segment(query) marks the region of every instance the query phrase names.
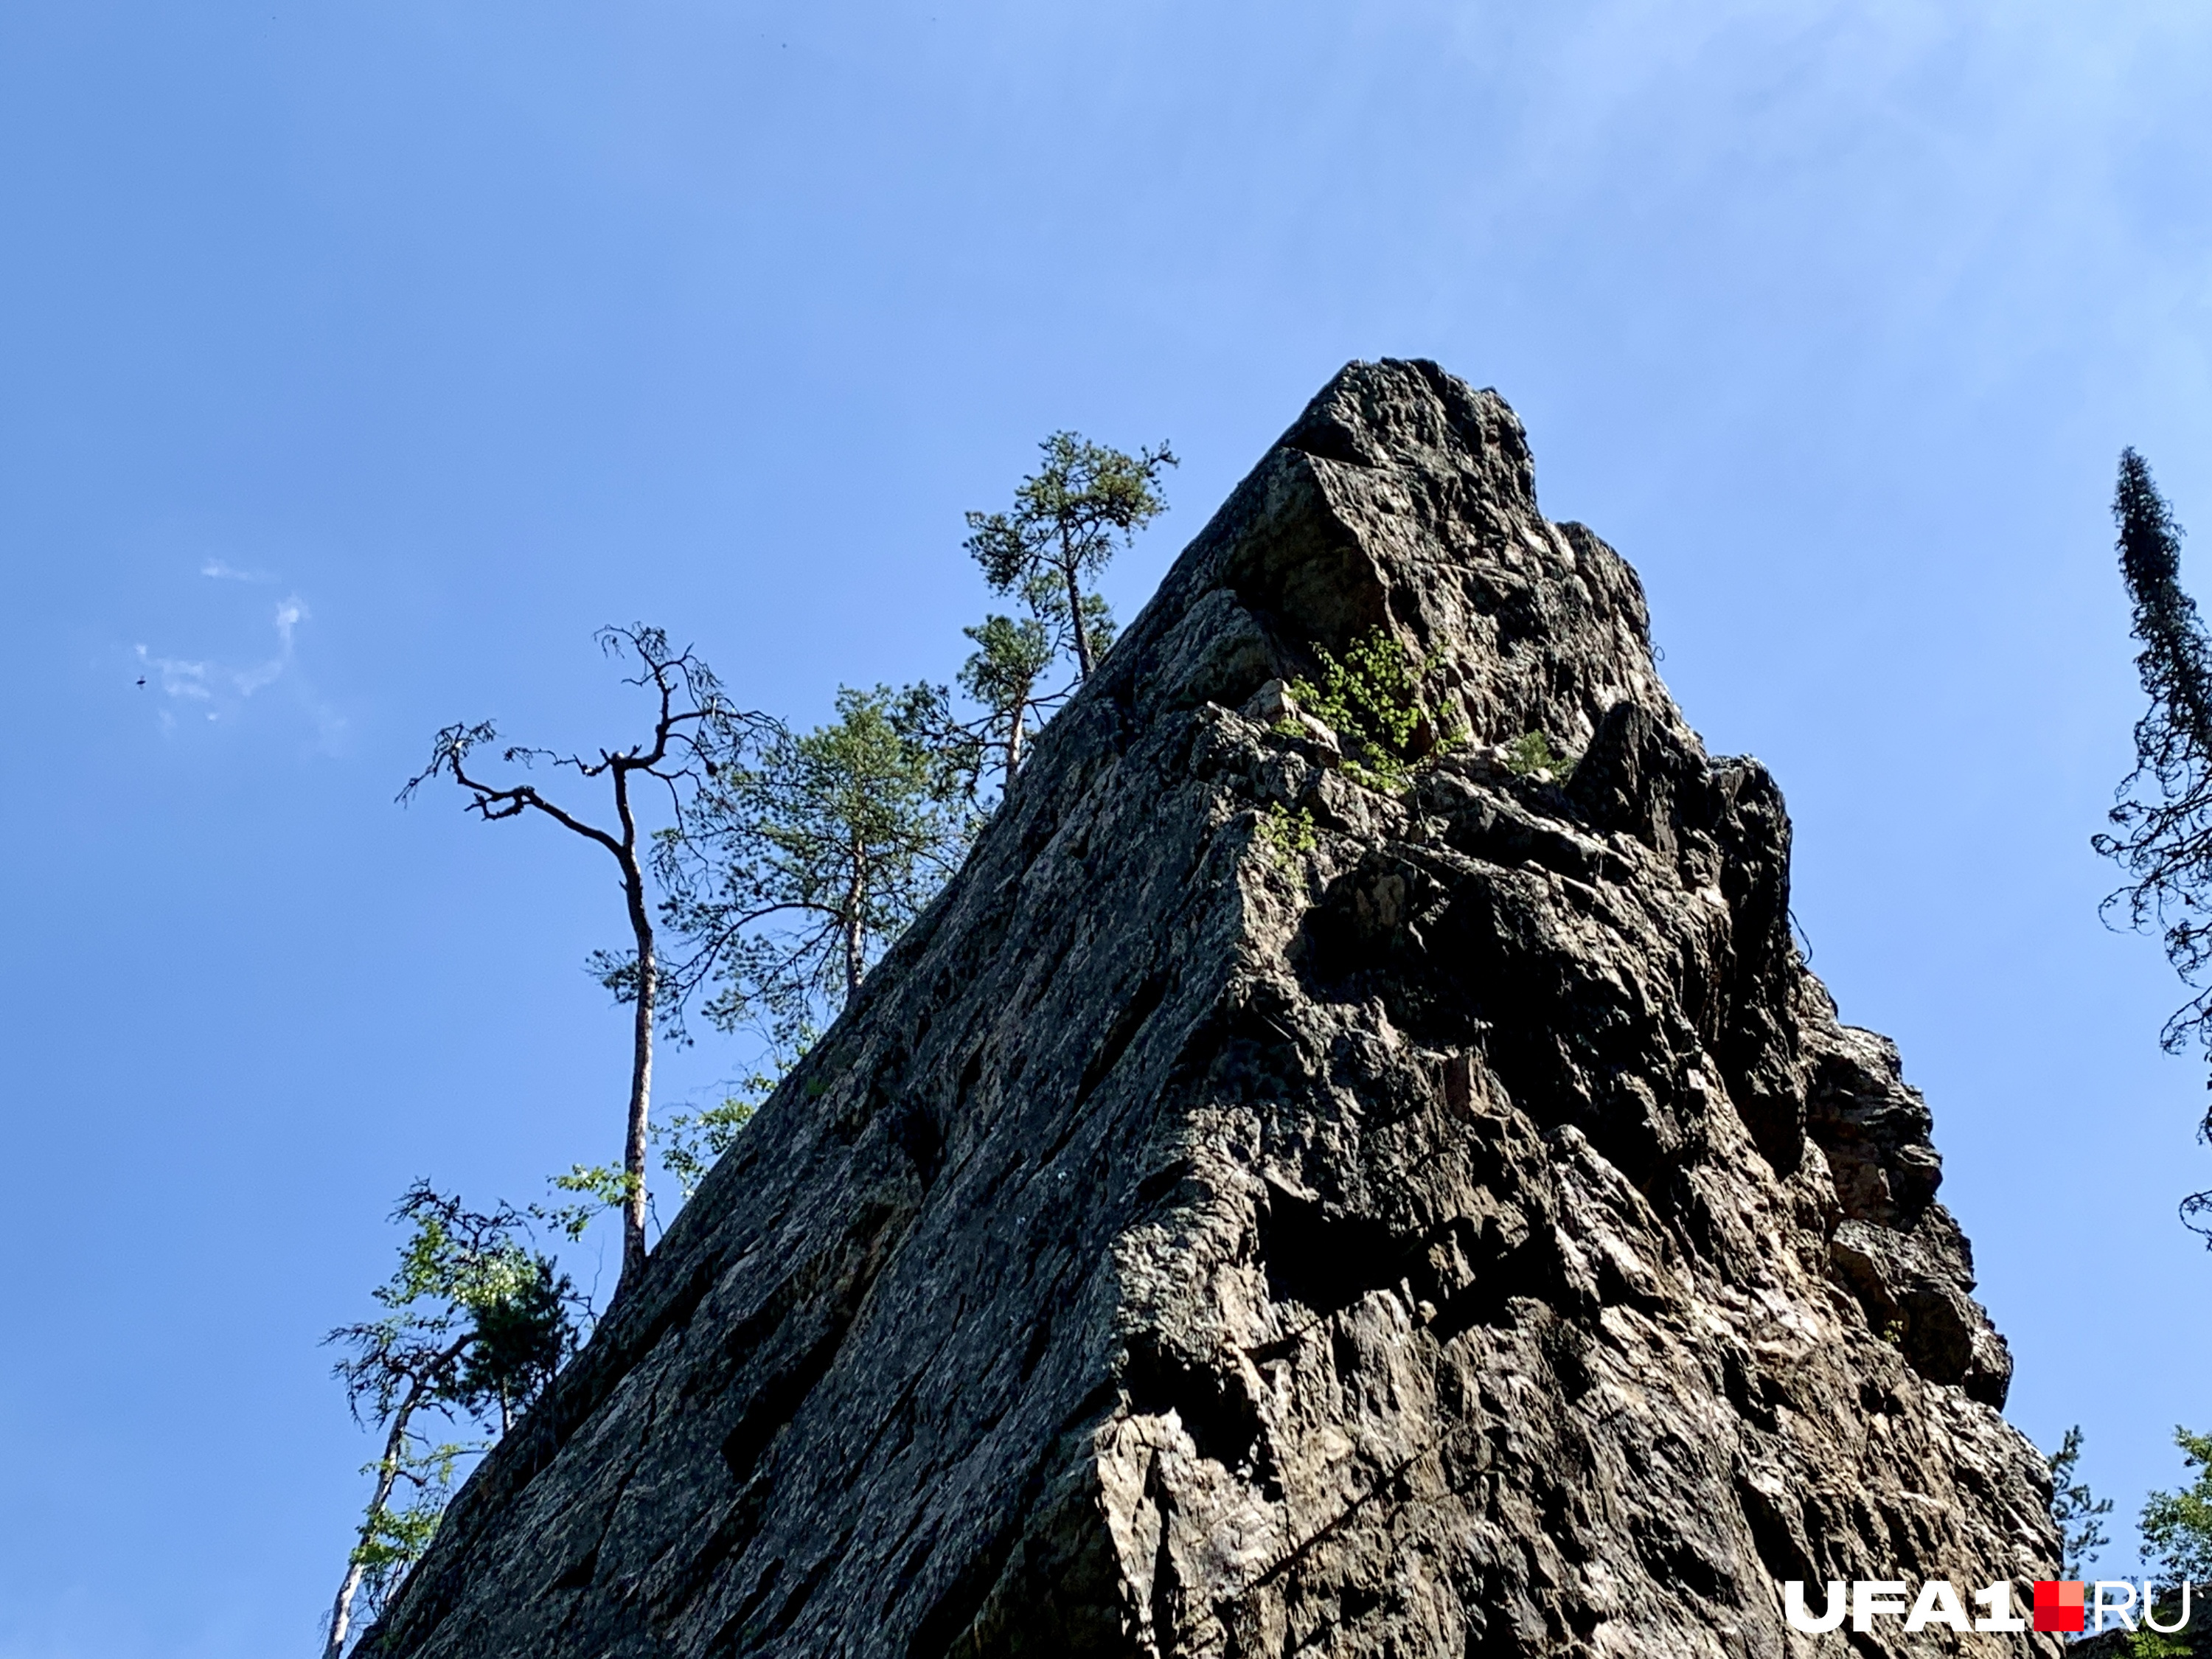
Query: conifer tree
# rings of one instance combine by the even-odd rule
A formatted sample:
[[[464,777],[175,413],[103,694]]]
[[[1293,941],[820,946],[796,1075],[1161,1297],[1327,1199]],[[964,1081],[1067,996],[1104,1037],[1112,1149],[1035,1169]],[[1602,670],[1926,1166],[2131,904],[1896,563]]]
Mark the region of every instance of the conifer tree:
[[[2046,1459],[2053,1486],[2051,1512],[2060,1537],[2060,1577],[2078,1580],[2109,1540],[2101,1522],[2114,1507],[2112,1498],[2098,1499],[2086,1482],[2078,1478],[2078,1465],[2084,1439],[2078,1424],[2065,1431],[2060,1449]]]
[[[2177,1492],[2154,1491],[2149,1494],[2139,1517],[2139,1528],[2150,1553],[2158,1561],[2170,1584],[2187,1581],[2201,1584],[2212,1580],[2212,1435],[2197,1434],[2177,1425],[2174,1442],[2183,1455],[2185,1468],[2196,1475],[2191,1484]]]
[[[764,1022],[775,1049],[787,1054],[809,1040],[855,992],[873,962],[944,884],[964,853],[972,828],[970,754],[933,738],[948,721],[941,688],[841,690],[836,720],[805,733],[777,732],[749,760],[722,767],[696,797],[683,826],[659,837],[655,866],[669,895],[663,915],[691,948],[670,970],[681,987],[714,986],[705,1012],[723,1030]]]
[[[1038,683],[1055,654],[1043,623],[1034,617],[1020,619],[992,613],[981,624],[963,630],[979,647],[960,670],[959,683],[967,694],[986,709],[983,729],[998,752],[998,765],[1006,782],[1010,783],[1021,764],[1031,713],[1058,699],[1039,694]]]
[[[1101,597],[1085,586],[1135,532],[1166,509],[1158,485],[1163,470],[1180,464],[1165,443],[1130,455],[1062,430],[1042,441],[1045,465],[1018,484],[1010,513],[969,512],[968,546],[995,592],[1024,594],[1040,620],[1054,626],[1058,642],[1074,654],[1079,679],[1086,679],[1113,635],[1113,620]]]
[[[2212,1051],[2212,988],[2203,982],[2212,956],[2212,646],[2194,603],[2179,585],[2181,528],[2139,453],[2130,447],[2122,453],[2114,504],[2122,573],[2132,605],[2132,634],[2142,643],[2136,666],[2150,704],[2134,728],[2136,766],[2120,785],[2109,817],[2114,830],[2093,838],[2096,849],[2118,861],[2131,879],[2106,901],[2106,915],[2123,907],[2132,927],[2160,930],[2169,959],[2195,995],[2166,1021],[2160,1040],[2170,1053],[2195,1042]],[[2212,1192],[2199,1192],[2182,1202],[2184,1221],[2212,1237]],[[2199,1132],[2212,1137],[2212,1110],[2208,1110]]]

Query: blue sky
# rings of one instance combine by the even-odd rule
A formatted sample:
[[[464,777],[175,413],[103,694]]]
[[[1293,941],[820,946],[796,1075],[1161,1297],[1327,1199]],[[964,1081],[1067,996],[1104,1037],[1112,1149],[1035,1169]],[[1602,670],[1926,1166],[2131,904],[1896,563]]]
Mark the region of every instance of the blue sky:
[[[11,1174],[0,1343],[0,1659],[254,1656],[307,1648],[339,1571],[365,1458],[316,1343],[386,1270],[389,1201],[416,1174],[489,1200],[616,1150],[624,1028],[580,965],[621,927],[603,859],[540,825],[476,826],[445,799],[392,804],[438,725],[487,716],[538,742],[592,742],[627,714],[591,629],[644,617],[696,642],[745,702],[814,719],[841,683],[949,677],[987,596],[959,550],[963,508],[1000,504],[1049,428],[1176,447],[1174,506],[1108,583],[1124,617],[1304,400],[1346,358],[1423,354],[1508,396],[1529,426],[1547,511],[1589,522],[1643,572],[1673,689],[1711,746],[1770,763],[1797,821],[1796,910],[1846,1018],[1893,1034],[1935,1109],[1948,1185],[2020,1364],[2011,1416],[2043,1444],[2083,1423],[2089,1476],[2127,1512],[2178,1473],[2171,1425],[2212,1425],[2203,1307],[2212,1262],[2172,1215],[2212,1163],[2191,1139],[2204,1073],[2154,1047],[2176,990],[2153,943],[2099,927],[2109,872],[2087,851],[2139,712],[2106,509],[2118,447],[2142,447],[2184,520],[2212,523],[2211,13],[2193,0],[1471,3],[775,4],[86,0],[0,9],[0,670],[15,805],[0,828],[0,1126]],[[705,1045],[669,1066],[668,1102],[708,1091],[732,1060]]]

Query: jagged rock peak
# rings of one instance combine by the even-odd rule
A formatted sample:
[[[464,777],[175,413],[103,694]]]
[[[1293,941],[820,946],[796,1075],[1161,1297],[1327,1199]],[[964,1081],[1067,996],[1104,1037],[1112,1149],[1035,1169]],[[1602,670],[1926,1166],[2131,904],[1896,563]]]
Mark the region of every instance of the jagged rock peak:
[[[971,859],[720,1164],[554,1392],[482,1466],[368,1651],[386,1659],[962,1656],[1775,1655],[1815,1650],[1784,1626],[1778,1579],[2043,1577],[2054,1554],[2041,1460],[2000,1415],[2010,1361],[1976,1303],[1966,1243],[1941,1203],[1929,1115],[1883,1038],[1844,1027],[1790,941],[1787,816],[1762,767],[1705,755],[1654,674],[1639,585],[1596,536],[1540,515],[1526,439],[1507,405],[1424,362],[1382,362],[1339,374],[1224,504],[1085,690],[1052,724]],[[1286,717],[1279,685],[1379,627],[1419,656],[1430,754],[1402,784],[1342,766],[1330,732]],[[1505,767],[1495,746],[1536,731],[1580,755],[1563,777]],[[1966,1634],[1948,1651],[2057,1653],[2051,1638]],[[1860,1653],[1922,1652],[1894,1624],[1850,1638]]]
[[[1676,717],[1652,667],[1647,607],[1632,569],[1582,525],[1552,525],[1537,510],[1531,454],[1517,416],[1493,391],[1475,391],[1429,362],[1351,364],[1319,394],[1182,558],[1115,656],[1105,681],[1124,702],[1140,690],[1143,712],[1205,698],[1236,706],[1261,669],[1308,665],[1312,644],[1335,650],[1376,626],[1388,627],[1437,670],[1437,692],[1460,708],[1476,738],[1492,739],[1542,729],[1578,749],[1607,709],[1625,699],[1669,720]]]

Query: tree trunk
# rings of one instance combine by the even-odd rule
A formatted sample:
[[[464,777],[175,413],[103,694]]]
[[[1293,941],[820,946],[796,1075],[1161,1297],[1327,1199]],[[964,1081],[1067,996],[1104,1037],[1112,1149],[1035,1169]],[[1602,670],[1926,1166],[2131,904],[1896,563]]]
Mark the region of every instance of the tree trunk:
[[[622,872],[627,910],[633,932],[638,969],[633,1037],[633,1066],[627,1117],[623,1168],[629,1186],[623,1208],[623,1261],[615,1292],[617,1298],[639,1280],[647,1261],[647,1154],[654,1020],[657,1008],[658,970],[652,922],[629,786],[629,769],[618,760],[612,763],[614,793],[622,836],[615,848]]]
[[[349,1571],[336,1600],[331,1622],[331,1632],[324,1659],[340,1659],[349,1630],[352,1605],[366,1569],[358,1559],[349,1562]]]
[[[396,1412],[379,1470],[378,1483],[357,1542],[365,1547],[377,1516],[384,1510],[398,1480],[407,1424],[422,1390],[419,1380]],[[366,1570],[356,1549],[333,1606],[325,1659],[339,1659],[349,1632],[353,1605]]]
[[[1020,763],[1023,743],[1024,719],[1028,702],[1026,693],[1014,702],[1005,745],[1006,754],[1006,781],[1010,785]]]
[[[641,873],[633,856],[625,860],[625,884],[636,947],[639,968],[633,1039],[633,1066],[627,1119],[624,1169],[629,1185],[623,1207],[622,1267],[617,1293],[633,1285],[647,1259],[647,1158],[654,1018],[657,1006],[658,973],[653,937]]]
[[[1060,568],[1067,590],[1077,652],[1079,680],[1086,681],[1093,666],[1075,562],[1071,560],[1062,563]]]
[[[865,950],[864,908],[866,888],[866,864],[863,850],[855,844],[851,849],[854,860],[854,874],[849,883],[843,921],[847,1002],[855,994],[865,972]]]

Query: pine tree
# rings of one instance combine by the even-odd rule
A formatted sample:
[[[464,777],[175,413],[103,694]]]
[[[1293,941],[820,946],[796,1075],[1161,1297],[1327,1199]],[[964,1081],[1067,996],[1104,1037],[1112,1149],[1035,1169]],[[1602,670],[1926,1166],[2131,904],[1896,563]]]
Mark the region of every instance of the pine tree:
[[[1075,655],[1079,679],[1087,679],[1112,637],[1113,620],[1101,596],[1084,586],[1109,562],[1116,545],[1166,509],[1158,487],[1162,470],[1180,464],[1165,443],[1130,455],[1065,431],[1053,434],[1040,444],[1046,460],[1040,471],[1020,482],[1011,513],[969,513],[968,546],[995,592],[1023,594],[1039,619],[1053,627],[1058,642]]]
[[[2179,1492],[2151,1492],[2140,1515],[2139,1530],[2169,1583],[2191,1582],[2199,1584],[2212,1579],[2212,1435],[2197,1434],[2177,1425],[2174,1442],[2182,1453],[2185,1468],[2195,1472],[2196,1479]]]
[[[2076,1425],[2065,1431],[2060,1449],[2046,1459],[2054,1488],[2050,1512],[2060,1534],[2060,1577],[2063,1579],[2081,1579],[2087,1565],[2097,1559],[2101,1547],[2109,1542],[2101,1521],[2113,1508],[2112,1499],[2097,1499],[2087,1483],[2075,1478],[2084,1437]]]
[[[705,1012],[723,1030],[765,1024],[774,1048],[787,1053],[809,1040],[849,999],[881,952],[936,893],[964,854],[973,825],[968,757],[930,735],[943,722],[944,692],[937,687],[840,690],[836,720],[806,733],[779,732],[744,762],[723,766],[695,799],[682,826],[664,833],[655,847],[656,869],[668,894],[663,915],[691,949],[668,973],[679,987],[714,986]]]
[[[1052,661],[1054,648],[1042,622],[1035,617],[1019,619],[992,613],[980,625],[963,630],[979,647],[960,670],[959,682],[963,690],[986,710],[983,726],[997,752],[1002,777],[1009,784],[1022,763],[1030,714],[1054,699],[1040,694],[1038,682]]]
[[[2195,1042],[2212,1052],[2212,990],[2203,981],[2212,960],[2212,640],[2179,580],[2181,530],[2141,455],[2130,447],[2122,453],[2114,507],[2122,573],[2132,605],[2132,634],[2142,644],[2136,666],[2150,705],[2134,727],[2136,764],[2120,786],[2109,817],[2114,830],[2093,838],[2097,850],[2118,861],[2131,880],[2106,900],[2106,915],[2123,906],[2132,927],[2160,930],[2170,962],[2196,994],[2166,1022],[2160,1040],[2170,1053]],[[2183,1200],[2183,1218],[2212,1239],[2212,1192],[2200,1192]],[[2212,1138],[2212,1109],[2208,1109],[2199,1133]]]

